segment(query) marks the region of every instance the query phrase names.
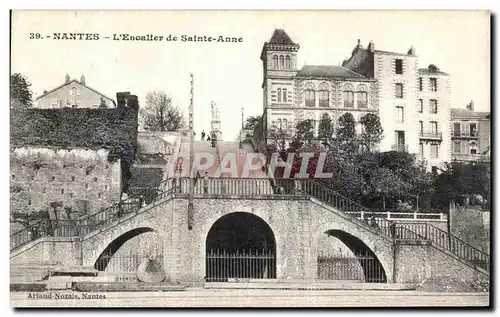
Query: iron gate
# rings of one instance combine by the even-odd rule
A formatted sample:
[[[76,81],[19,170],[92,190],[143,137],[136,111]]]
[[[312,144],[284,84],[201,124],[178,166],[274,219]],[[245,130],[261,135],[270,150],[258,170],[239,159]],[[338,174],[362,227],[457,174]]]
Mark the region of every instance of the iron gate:
[[[256,250],[244,251],[233,253],[226,252],[225,250],[210,250],[206,256],[206,282],[226,282],[232,279],[276,279],[276,255],[270,250],[264,250],[260,251]]]

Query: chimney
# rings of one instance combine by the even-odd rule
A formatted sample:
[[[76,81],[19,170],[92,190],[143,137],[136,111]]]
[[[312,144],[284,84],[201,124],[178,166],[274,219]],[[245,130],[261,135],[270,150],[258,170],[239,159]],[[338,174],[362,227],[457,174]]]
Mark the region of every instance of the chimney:
[[[368,50],[373,53],[375,50],[375,46],[373,41],[370,41],[368,46]]]
[[[416,54],[416,52],[413,46],[411,46],[410,49],[409,49],[407,54],[410,55],[415,56]]]
[[[361,42],[359,38],[357,41],[357,46],[355,47],[359,48],[362,48]]]
[[[471,101],[466,107],[468,110],[473,111],[474,111],[474,103],[471,99]]]
[[[68,83],[70,81],[70,77],[68,73],[65,75],[65,83]]]
[[[80,80],[80,81],[84,86],[86,84],[85,79],[85,77],[82,73]]]

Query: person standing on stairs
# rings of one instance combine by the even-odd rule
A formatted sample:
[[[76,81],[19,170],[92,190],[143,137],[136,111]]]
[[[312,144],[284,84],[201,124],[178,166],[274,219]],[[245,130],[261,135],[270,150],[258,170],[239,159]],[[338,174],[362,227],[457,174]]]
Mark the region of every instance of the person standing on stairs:
[[[201,141],[204,141],[205,139],[206,134],[205,134],[204,130],[202,130],[201,135]]]

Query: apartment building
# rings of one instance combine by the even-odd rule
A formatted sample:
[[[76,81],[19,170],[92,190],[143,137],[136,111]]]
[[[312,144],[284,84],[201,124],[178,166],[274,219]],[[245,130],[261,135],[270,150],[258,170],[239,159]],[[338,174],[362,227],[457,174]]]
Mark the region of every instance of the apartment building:
[[[454,108],[451,109],[452,130],[451,135],[452,151],[451,156],[453,161],[472,162],[483,161],[490,162],[491,142],[490,144],[491,130],[490,112],[478,112],[474,111],[474,104],[472,100],[471,103],[467,105],[466,109]]]
[[[441,71],[434,64],[420,70],[418,66],[418,57],[414,48],[410,47],[406,53],[391,52],[375,49],[375,43],[371,41],[365,48],[359,40],[348,59],[344,60],[341,66],[325,65],[305,65],[299,69],[296,57],[301,46],[292,40],[284,30],[276,29],[269,41],[264,44],[261,55],[263,66],[263,104],[264,130],[268,131],[271,126],[294,126],[296,122],[306,119],[314,120],[316,128],[323,113],[328,113],[335,124],[338,118],[347,112],[352,113],[357,122],[364,114],[372,112],[378,114],[384,129],[384,136],[380,144],[380,151],[403,151],[413,153],[426,162],[429,169],[437,169],[445,162],[450,160],[450,90],[449,75]]]

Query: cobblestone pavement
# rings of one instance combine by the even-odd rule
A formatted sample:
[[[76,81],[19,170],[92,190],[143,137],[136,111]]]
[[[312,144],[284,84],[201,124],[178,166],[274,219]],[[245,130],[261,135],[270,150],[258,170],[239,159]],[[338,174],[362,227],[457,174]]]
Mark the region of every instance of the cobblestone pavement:
[[[290,290],[239,290],[190,288],[185,291],[171,292],[126,292],[104,293],[58,292],[31,293],[23,292],[11,292],[11,307],[347,307],[436,306],[489,306],[489,293],[439,293],[408,291],[312,291]],[[44,299],[28,298],[32,296],[47,296],[51,295],[53,299]],[[102,299],[88,299],[89,296],[100,296]]]

